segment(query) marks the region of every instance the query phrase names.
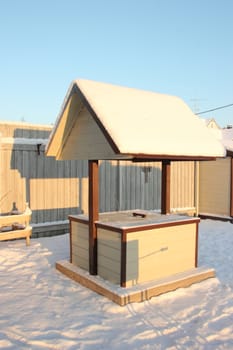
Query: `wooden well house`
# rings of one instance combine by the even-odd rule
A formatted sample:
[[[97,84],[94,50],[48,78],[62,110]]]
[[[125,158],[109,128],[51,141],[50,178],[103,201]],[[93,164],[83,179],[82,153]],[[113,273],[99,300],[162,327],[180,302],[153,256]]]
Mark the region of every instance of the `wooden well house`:
[[[176,97],[103,83],[85,80],[76,80],[71,85],[49,140],[46,151],[48,156],[55,156],[57,160],[74,159],[87,159],[89,163],[89,208],[88,215],[70,215],[70,262],[57,262],[57,269],[79,282],[123,305],[129,302],[143,300],[166,291],[175,289],[180,286],[186,286],[214,275],[214,270],[198,266],[198,217],[170,214],[170,161],[212,160],[225,154],[224,148],[209,132],[200,120],[191,111],[182,100]],[[161,212],[135,210],[119,212],[99,213],[98,202],[98,168],[99,160],[129,160],[135,162],[162,161],[162,175]]]

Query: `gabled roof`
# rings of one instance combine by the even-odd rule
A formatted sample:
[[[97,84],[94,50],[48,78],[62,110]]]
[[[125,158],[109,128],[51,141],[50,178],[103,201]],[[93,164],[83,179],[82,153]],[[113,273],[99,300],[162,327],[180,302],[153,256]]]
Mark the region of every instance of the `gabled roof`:
[[[152,92],[81,79],[73,82],[70,87],[48,143],[46,152],[48,156],[54,156],[58,159],[139,159],[188,159],[220,157],[225,155],[224,147],[215,138],[182,100],[176,97]]]

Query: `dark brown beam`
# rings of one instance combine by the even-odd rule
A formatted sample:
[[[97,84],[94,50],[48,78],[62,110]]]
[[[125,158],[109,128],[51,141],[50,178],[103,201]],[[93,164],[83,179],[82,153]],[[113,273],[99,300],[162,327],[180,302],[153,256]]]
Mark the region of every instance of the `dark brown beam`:
[[[161,214],[169,214],[170,212],[170,161],[168,160],[163,160],[162,163],[162,169],[161,194]]]
[[[126,270],[127,260],[126,262],[127,256],[127,235],[124,231],[121,236],[121,268],[120,279],[120,283],[121,287],[126,287]]]
[[[161,155],[157,154],[153,155],[141,154],[132,154],[127,156],[131,156],[131,160],[134,162],[144,162],[161,161],[165,160],[176,161],[199,161],[216,160],[216,157],[206,156],[194,156],[174,155]]]
[[[230,168],[231,173],[230,186],[230,216],[233,217],[233,157],[231,157],[231,170]]]
[[[88,203],[89,207],[89,272],[92,276],[97,274],[97,229],[95,223],[99,217],[99,200],[98,191],[99,187],[98,174],[98,160],[89,160],[89,199]]]

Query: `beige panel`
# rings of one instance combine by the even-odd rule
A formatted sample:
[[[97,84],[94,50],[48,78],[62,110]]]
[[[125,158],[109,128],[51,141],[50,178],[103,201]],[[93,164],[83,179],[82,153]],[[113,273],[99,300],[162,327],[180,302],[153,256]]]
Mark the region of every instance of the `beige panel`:
[[[1,150],[1,162],[0,167],[1,165],[0,175],[1,175],[0,179],[1,185],[0,190],[1,188],[0,199],[0,213],[7,213],[12,210],[13,202],[17,203],[16,204],[17,208],[21,211],[23,211],[25,207],[26,197],[26,179],[22,177],[18,170],[14,168],[14,164],[16,160],[14,156],[12,159],[12,153],[11,149],[5,150]]]
[[[75,121],[69,135],[69,141],[65,144],[59,159],[93,159],[93,157],[97,159],[110,158],[114,157],[114,153],[112,149],[104,136],[102,132],[86,108],[80,112]]]
[[[98,228],[98,241],[102,244],[112,247],[116,249],[120,249],[121,238],[121,234],[116,232],[105,230],[107,229]]]
[[[57,145],[59,145],[61,149],[65,143],[66,139],[69,134],[70,130],[72,127],[76,117],[82,105],[80,102],[80,97],[75,93],[69,100],[66,105],[63,115],[62,119],[59,122],[57,126],[56,133],[50,141],[49,148],[49,152],[47,152],[48,157],[49,156],[53,156],[58,155],[60,151],[57,152]]]
[[[121,258],[121,237],[119,233],[110,231],[103,229],[97,229],[98,242],[98,246],[97,250],[98,254],[98,275],[105,279],[109,280],[113,283],[120,283],[120,276],[121,268],[120,264]]]
[[[38,210],[73,207],[78,207],[80,203],[77,203],[77,195],[75,195],[77,191],[78,183],[78,178],[48,178],[46,179],[30,179],[31,207],[32,210],[36,209]],[[39,193],[46,195],[44,201],[40,201]],[[71,197],[70,193],[74,194]]]
[[[199,192],[199,209],[200,213],[204,213],[218,215],[230,215],[230,158],[226,158],[224,159],[217,159],[216,161],[206,162],[200,162],[200,175],[199,179],[200,183]]]
[[[83,258],[77,255],[73,254],[72,255],[72,262],[74,265],[79,267],[83,269],[88,271],[89,269],[89,261],[87,259],[83,259]]]
[[[88,225],[85,225],[85,224],[73,221],[71,222],[72,228],[72,237],[77,237],[85,239],[88,239],[88,235],[89,229]]]
[[[74,243],[73,248],[73,253],[74,251],[73,255],[81,258],[86,260],[87,262],[88,258],[87,260],[88,254],[88,249],[85,247],[80,246],[82,245],[75,245]]]
[[[104,245],[106,244],[98,244],[98,256],[105,256],[106,254],[106,249],[107,251],[107,256],[110,256],[112,260],[117,261],[115,262],[120,262],[120,258],[121,258],[119,253],[119,249],[115,249],[110,246]]]
[[[73,234],[72,239],[72,243],[73,249],[74,251],[79,250],[79,247],[84,248],[82,249],[88,250],[89,248],[89,243],[88,239],[83,239],[79,237],[75,237]]]
[[[80,181],[81,194],[80,199],[80,207],[82,208],[82,212],[85,214],[88,214],[88,178],[81,178]]]
[[[120,261],[117,261],[113,259],[110,255],[110,253],[108,257],[98,254],[98,273],[101,277],[102,276],[101,271],[101,267],[105,267],[106,268],[110,271],[116,273],[114,274],[119,274],[120,272]],[[118,258],[117,260],[119,260]]]
[[[88,225],[83,224],[78,222],[73,221],[71,222],[72,240],[72,263],[75,265],[87,270],[89,269],[89,229]]]
[[[177,212],[181,211],[186,212],[195,212],[195,198],[194,194],[195,172],[195,163],[190,161],[182,161],[184,162],[178,161],[180,162],[172,162],[171,165],[171,210]]]
[[[127,280],[126,285],[128,286],[147,281],[164,277],[193,268],[195,264],[196,228],[196,223],[193,224],[183,225],[157,229],[133,233],[127,235]]]
[[[98,275],[102,277],[104,279],[108,281],[109,281],[114,284],[118,284],[119,286],[120,282],[120,273],[116,273],[111,270],[107,269],[109,268],[105,266],[103,267],[102,265],[101,270],[101,275],[98,271]]]

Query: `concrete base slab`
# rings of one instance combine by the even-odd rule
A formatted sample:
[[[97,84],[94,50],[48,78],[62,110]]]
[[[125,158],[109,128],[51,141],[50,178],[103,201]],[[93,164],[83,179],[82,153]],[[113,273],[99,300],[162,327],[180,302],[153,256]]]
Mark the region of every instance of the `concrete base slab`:
[[[110,282],[105,280],[98,276],[92,276],[86,271],[74,265],[67,261],[60,261],[56,263],[56,268],[65,275],[75,281],[97,293],[106,297],[112,301],[122,306],[126,305],[133,302],[141,302],[149,299],[155,296],[181,288],[188,287],[193,284],[200,282],[209,278],[215,277],[215,270],[210,268],[202,267],[195,268],[169,277],[133,286],[134,287],[123,288],[118,285],[115,285]]]

